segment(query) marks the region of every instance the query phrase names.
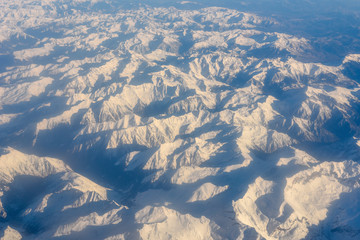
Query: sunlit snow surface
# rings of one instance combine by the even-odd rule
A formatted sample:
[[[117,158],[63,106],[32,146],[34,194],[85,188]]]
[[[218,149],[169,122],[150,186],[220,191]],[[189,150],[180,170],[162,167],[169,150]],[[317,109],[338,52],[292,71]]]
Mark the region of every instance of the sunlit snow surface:
[[[121,4],[115,1],[95,0],[54,0],[40,1],[26,0],[0,1],[0,238],[6,239],[240,239],[360,239],[360,49],[356,53],[356,33],[336,38],[342,50],[336,53],[321,44],[333,44],[335,38],[312,35],[307,31],[302,35],[279,17],[245,10],[257,7],[245,1],[226,8],[189,1],[166,3],[159,1]]]

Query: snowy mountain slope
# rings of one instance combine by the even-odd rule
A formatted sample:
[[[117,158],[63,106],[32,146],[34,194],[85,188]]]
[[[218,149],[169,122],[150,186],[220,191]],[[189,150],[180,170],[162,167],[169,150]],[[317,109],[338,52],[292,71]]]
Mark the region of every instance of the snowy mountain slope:
[[[325,219],[331,205],[335,200],[340,200],[334,204],[337,207],[341,206],[343,199],[339,196],[343,193],[353,192],[353,194],[345,197],[349,198],[356,199],[356,190],[359,186],[359,165],[353,162],[336,163],[330,162],[326,162],[304,171],[286,179],[286,185],[283,191],[283,196],[277,192],[279,189],[273,181],[267,181],[260,177],[256,179],[254,183],[250,185],[244,197],[233,204],[236,215],[238,221],[255,228],[261,235],[267,239],[302,239],[307,235],[309,226],[319,224],[320,221]],[[345,170],[350,168],[352,169],[350,174]],[[359,228],[350,230],[356,232]],[[354,218],[358,218],[355,213]],[[346,233],[350,235],[353,233]]]
[[[121,222],[121,212],[127,207],[121,206],[109,198],[108,193],[111,190],[105,188],[74,172],[65,164],[59,160],[51,158],[37,157],[33,155],[27,155],[13,149],[8,148],[2,150],[2,155],[0,156],[1,170],[1,214],[3,218],[8,219],[10,225],[13,224],[20,232],[32,238],[30,234],[37,234],[45,229],[44,238],[68,235],[81,231],[87,227],[97,225]],[[10,234],[16,235],[10,226],[5,229],[5,235]],[[79,216],[78,223],[64,224]],[[97,211],[106,211],[102,219],[98,216]],[[57,225],[59,226],[55,233],[54,231]],[[81,217],[85,214],[90,214],[87,216]]]
[[[212,228],[216,228],[216,226],[212,226],[210,221],[204,217],[197,219],[188,214],[182,215],[173,210],[169,209],[165,207],[147,207],[136,213],[135,218],[138,223],[143,223],[144,225],[142,229],[139,230],[141,239],[210,239],[218,239],[218,236],[212,236]]]
[[[53,238],[66,239],[92,238],[97,239],[283,239],[321,238],[333,234],[338,238],[343,232],[350,239],[358,239],[358,197],[360,151],[359,146],[359,57],[356,53],[347,55],[342,62],[330,66],[320,62],[305,62],[304,58],[317,55],[313,40],[272,29],[281,29],[282,24],[273,19],[231,9],[212,7],[192,9],[180,9],[173,7],[152,7],[142,4],[128,9],[113,1],[34,1],[18,0],[13,3],[1,1],[1,54],[12,60],[0,67],[0,145],[5,149],[0,157],[0,179],[2,183],[2,230],[4,236],[21,234],[24,238],[47,239]],[[29,180],[29,191],[22,186]],[[42,185],[39,191],[34,190],[36,184]],[[29,193],[29,198],[18,198]]]

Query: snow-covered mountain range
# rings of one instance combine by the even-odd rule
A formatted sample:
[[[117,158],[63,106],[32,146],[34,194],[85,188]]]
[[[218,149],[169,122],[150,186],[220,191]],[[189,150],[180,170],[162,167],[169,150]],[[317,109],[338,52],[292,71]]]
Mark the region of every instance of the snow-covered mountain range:
[[[0,237],[6,239],[275,239],[360,239],[360,52],[348,53],[337,65],[313,60],[320,55],[311,39],[279,30],[283,24],[275,18],[221,7],[192,7],[196,2],[178,2],[179,7],[153,7],[140,2],[130,7],[108,0],[45,0],[0,1],[0,211]]]

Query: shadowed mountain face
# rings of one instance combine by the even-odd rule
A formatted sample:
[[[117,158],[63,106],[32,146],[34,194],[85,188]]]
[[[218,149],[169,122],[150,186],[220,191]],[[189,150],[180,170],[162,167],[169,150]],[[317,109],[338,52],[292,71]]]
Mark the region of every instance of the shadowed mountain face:
[[[0,235],[5,239],[305,239],[356,239],[360,237],[359,219],[360,155],[360,61],[358,4],[354,1],[280,1],[238,2],[225,0],[220,2],[186,1],[129,1],[125,3],[109,0],[45,1],[18,0],[11,2],[1,2],[0,60]]]

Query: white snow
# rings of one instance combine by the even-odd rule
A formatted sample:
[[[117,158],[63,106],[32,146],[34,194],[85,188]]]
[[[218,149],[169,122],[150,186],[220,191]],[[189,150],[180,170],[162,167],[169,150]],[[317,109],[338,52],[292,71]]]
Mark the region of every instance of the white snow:
[[[286,185],[284,189],[284,197],[279,196],[275,189],[276,186],[274,182],[265,180],[260,177],[256,179],[254,183],[250,185],[244,197],[233,203],[234,210],[238,221],[255,229],[260,235],[266,239],[301,239],[306,236],[311,225],[317,225],[326,218],[328,212],[335,200],[339,200],[342,193],[350,193],[359,188],[360,184],[358,182],[360,175],[360,165],[351,161],[339,162],[325,162],[298,173],[293,176],[286,179]]]
[[[190,167],[184,166],[179,168],[171,178],[171,182],[175,184],[180,184],[193,183],[198,181],[209,176],[213,176],[217,174],[218,173],[220,169],[219,168],[199,167]]]
[[[20,60],[22,61],[26,60],[27,61],[32,58],[35,57],[44,56],[48,56],[53,50],[53,45],[49,44],[45,44],[43,47],[37,48],[28,49],[24,50],[16,51],[13,53],[15,58]]]
[[[148,206],[143,209],[137,212],[135,216],[136,222],[139,223],[144,224],[142,228],[139,231],[140,235],[142,239],[173,239],[180,240],[195,239],[193,240],[202,239],[202,240],[209,239],[214,239],[212,236],[212,232],[210,220],[205,217],[196,218],[188,214],[181,214],[174,210],[164,207],[156,207]]]
[[[356,183],[360,176],[360,166],[354,162],[348,161],[338,163],[326,162],[306,171],[301,172],[287,179],[287,186],[285,187],[284,194],[285,201],[294,209],[294,211],[299,218],[306,218],[310,224],[318,224],[321,220],[325,219],[329,208],[332,202],[340,198],[340,194],[353,191],[355,189],[360,187],[359,183]],[[350,183],[346,181],[353,181],[354,185]]]
[[[70,168],[61,161],[57,159],[45,157],[39,157],[32,155],[27,155],[20,152],[16,150],[11,148],[1,150],[7,153],[0,155],[0,170],[1,168],[0,177],[0,181],[4,183],[11,183],[17,175],[30,175],[34,176],[45,177],[56,173],[70,171]]]
[[[188,201],[189,202],[204,201],[214,197],[215,196],[219,194],[220,194],[228,189],[228,186],[217,186],[211,183],[205,183],[202,185],[197,189],[196,189],[191,197]]]
[[[41,95],[41,94],[45,92],[47,86],[51,84],[52,83],[54,79],[49,77],[43,77],[38,80],[33,82],[27,82],[7,87],[0,87],[0,97],[1,101],[0,106],[3,105],[7,105],[19,103],[27,101],[30,101],[32,97],[36,97]]]
[[[14,229],[9,226],[7,226],[2,237],[1,236],[1,240],[18,240],[22,239],[22,237],[20,233]]]
[[[19,115],[17,114],[1,114],[0,117],[0,125],[6,124],[10,122]]]
[[[99,214],[95,212],[90,214],[86,216],[81,217],[74,222],[66,225],[60,226],[56,231],[54,235],[54,237],[65,236],[69,235],[73,232],[79,232],[85,229],[86,227],[91,226],[102,226],[112,224],[117,224],[121,222],[122,220],[121,216],[119,216],[121,211],[123,210],[123,208],[119,208],[110,211],[102,215],[97,215]]]

